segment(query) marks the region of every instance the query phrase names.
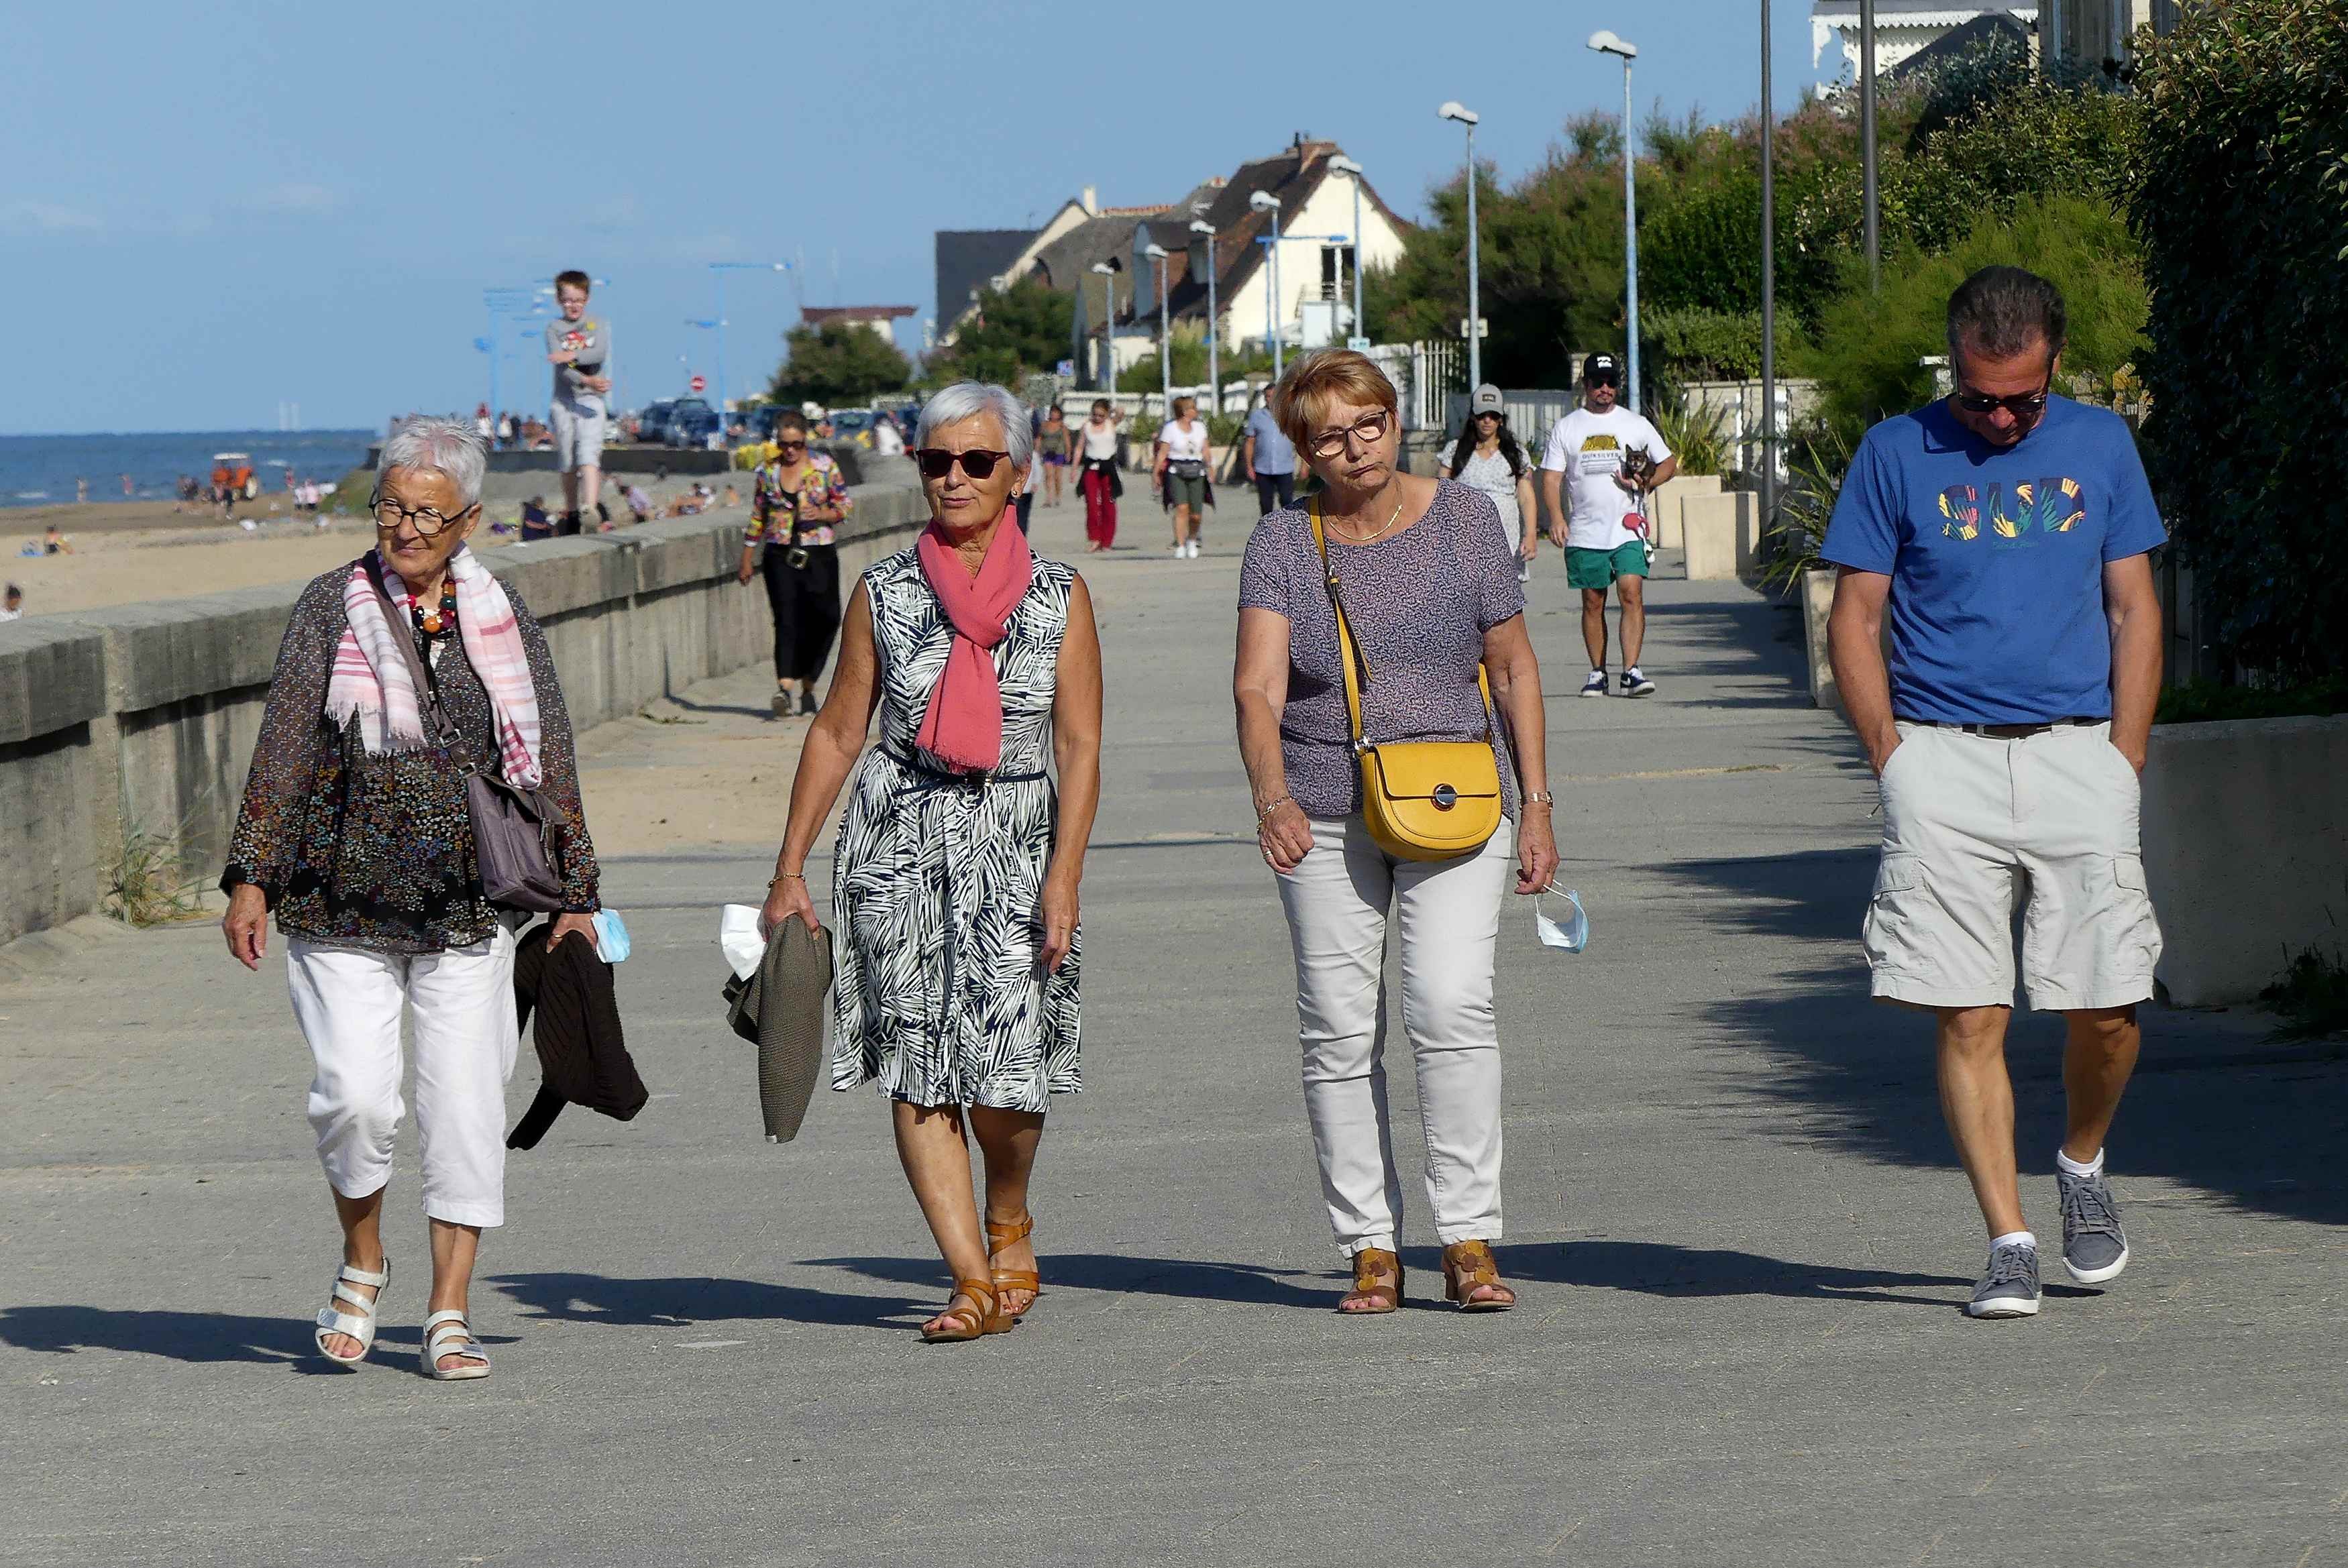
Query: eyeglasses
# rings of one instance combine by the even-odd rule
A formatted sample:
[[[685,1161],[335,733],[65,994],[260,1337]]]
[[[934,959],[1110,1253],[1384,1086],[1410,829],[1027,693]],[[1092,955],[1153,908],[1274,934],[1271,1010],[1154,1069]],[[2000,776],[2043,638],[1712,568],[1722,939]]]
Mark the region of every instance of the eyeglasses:
[[[1385,436],[1392,425],[1393,415],[1387,411],[1382,410],[1365,416],[1345,428],[1323,433],[1311,436],[1306,444],[1315,456],[1325,459],[1337,456],[1347,451],[1349,442],[1357,442],[1365,446],[1375,444]]]
[[[776,445],[778,451],[787,453],[805,450],[808,444],[803,439],[798,440],[777,440]]]
[[[1977,415],[1986,415],[2002,407],[2018,420],[2029,420],[2042,413],[2046,406],[2051,390],[2051,370],[2048,382],[2038,392],[2001,397],[1960,389],[1952,395],[1960,408]]]
[[[380,531],[394,532],[404,523],[413,527],[419,536],[428,538],[437,536],[478,508],[479,503],[467,507],[453,516],[445,516],[429,507],[410,510],[403,507],[396,501],[378,496],[371,498],[370,507]]]
[[[1009,459],[1009,452],[983,449],[973,449],[958,452],[946,449],[923,447],[916,450],[915,456],[922,473],[926,478],[938,479],[947,477],[959,459],[964,475],[973,481],[983,481],[991,476],[997,463]]]

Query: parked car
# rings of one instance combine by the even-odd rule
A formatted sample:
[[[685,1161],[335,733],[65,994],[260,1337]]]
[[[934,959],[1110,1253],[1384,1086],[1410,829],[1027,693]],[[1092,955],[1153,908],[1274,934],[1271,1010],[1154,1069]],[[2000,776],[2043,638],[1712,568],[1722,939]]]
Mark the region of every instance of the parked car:
[[[709,446],[711,437],[721,430],[721,420],[716,410],[698,398],[680,401],[666,421],[664,440],[671,447],[702,449]]]
[[[876,412],[869,408],[834,409],[829,415],[837,439],[846,441],[854,439],[872,425],[877,417]]]
[[[640,444],[658,445],[664,443],[667,422],[675,406],[675,400],[658,400],[648,405],[639,414],[636,438]]]

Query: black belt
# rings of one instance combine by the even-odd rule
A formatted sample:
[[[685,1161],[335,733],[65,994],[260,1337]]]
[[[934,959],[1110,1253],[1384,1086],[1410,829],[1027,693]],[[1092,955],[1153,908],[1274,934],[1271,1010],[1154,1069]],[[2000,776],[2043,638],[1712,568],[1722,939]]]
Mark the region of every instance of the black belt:
[[[959,787],[978,790],[992,784],[1014,784],[1043,781],[1050,777],[1046,772],[1039,771],[1018,774],[992,773],[952,773],[934,768],[884,746],[883,752],[894,763],[921,780],[922,788]]]
[[[2089,726],[2107,723],[2107,719],[2086,716],[2073,716],[2051,721],[2027,723],[1992,724],[1900,719],[1895,722],[1956,731],[1982,737],[2011,740],[2030,737],[2050,733],[2059,728]]]

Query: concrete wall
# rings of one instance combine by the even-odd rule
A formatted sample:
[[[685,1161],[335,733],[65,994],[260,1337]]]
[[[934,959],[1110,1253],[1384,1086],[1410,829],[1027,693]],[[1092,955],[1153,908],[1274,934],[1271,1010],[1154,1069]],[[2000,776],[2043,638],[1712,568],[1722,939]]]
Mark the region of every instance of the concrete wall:
[[[0,624],[0,942],[97,909],[128,837],[141,834],[170,840],[191,875],[206,882],[217,874],[240,800],[283,626],[304,583]],[[772,633],[763,593],[736,582],[742,524],[738,514],[726,521],[692,518],[486,552],[484,558],[543,623],[575,730],[625,715],[696,682],[769,659]],[[888,472],[855,491],[856,509],[840,543],[843,571],[851,574],[907,543],[928,516],[908,461],[873,464]]]
[[[2142,835],[2147,877],[2164,933],[2166,949],[2156,974],[2175,1003],[2197,1005],[2247,1001],[2277,978],[2293,953],[2312,947],[2348,956],[2348,716],[2239,721],[2156,726],[2151,734],[2142,798]]]

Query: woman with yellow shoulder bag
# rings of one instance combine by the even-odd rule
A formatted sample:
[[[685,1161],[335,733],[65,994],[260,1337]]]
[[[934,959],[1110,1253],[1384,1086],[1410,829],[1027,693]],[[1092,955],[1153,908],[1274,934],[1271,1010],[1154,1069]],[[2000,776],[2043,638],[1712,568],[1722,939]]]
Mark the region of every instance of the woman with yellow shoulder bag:
[[[1351,351],[1327,351],[1296,361],[1272,395],[1273,415],[1322,483],[1312,503],[1266,515],[1244,554],[1234,687],[1241,745],[1253,790],[1262,856],[1276,876],[1294,948],[1305,1097],[1331,1222],[1355,1276],[1338,1310],[1353,1315],[1395,1311],[1405,1288],[1397,1250],[1403,1195],[1386,1113],[1383,964],[1390,916],[1399,931],[1403,1015],[1426,1124],[1426,1184],[1450,1301],[1468,1311],[1507,1310],[1516,1296],[1499,1279],[1489,1245],[1501,1235],[1501,1071],[1491,996],[1501,893],[1536,894],[1556,868],[1539,670],[1524,620],[1524,595],[1487,497],[1460,485],[1400,474],[1397,395],[1375,364]]]

